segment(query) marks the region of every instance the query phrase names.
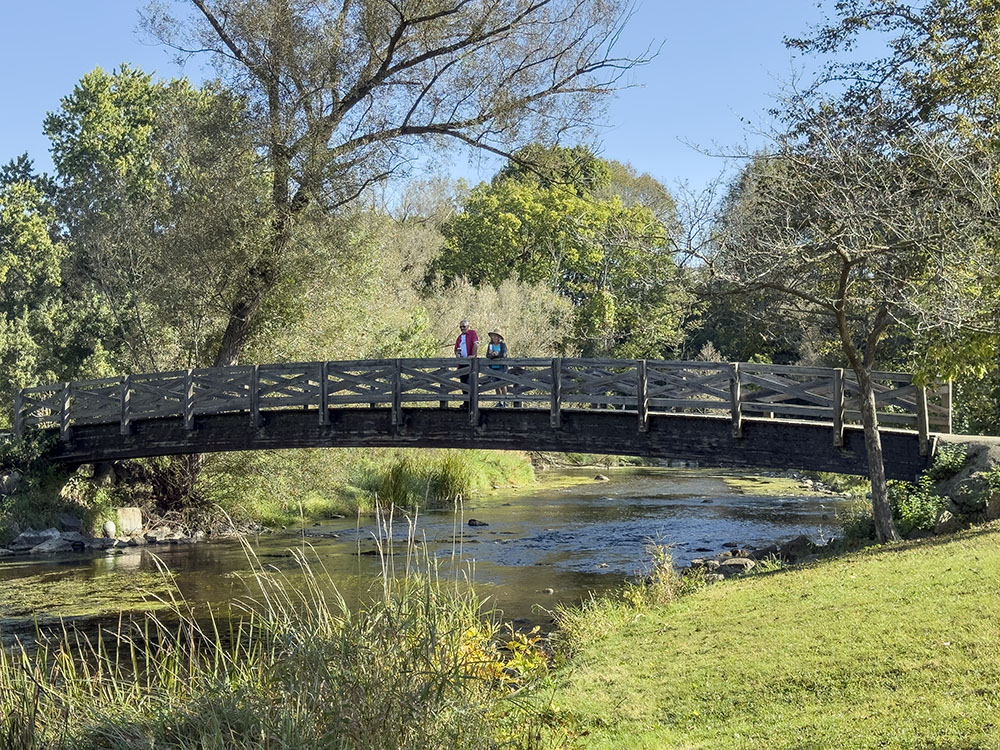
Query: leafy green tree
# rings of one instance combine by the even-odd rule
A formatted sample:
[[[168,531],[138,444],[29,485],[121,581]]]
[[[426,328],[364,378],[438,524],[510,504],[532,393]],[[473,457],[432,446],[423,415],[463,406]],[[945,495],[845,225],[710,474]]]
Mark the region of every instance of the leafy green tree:
[[[862,112],[874,105],[888,112],[886,129],[898,133],[912,127],[933,131],[961,141],[968,148],[996,154],[1000,126],[1000,5],[992,0],[921,0],[905,3],[888,0],[845,0],[833,4],[827,21],[802,37],[785,40],[789,46],[828,60],[815,88],[838,91],[836,105],[845,111]],[[959,392],[968,396],[955,402],[959,429],[995,433],[1000,427],[1000,391],[993,384],[1000,382],[1000,340],[995,325],[984,327],[949,327],[923,331],[910,350],[910,365],[930,375],[954,377]],[[863,43],[883,44],[886,53],[870,59],[840,55]],[[996,296],[1000,289],[982,287],[981,294]],[[989,266],[1000,262],[996,246]]]
[[[627,206],[617,194],[599,198],[594,191],[609,187],[611,166],[581,148],[532,149],[503,169],[490,184],[476,186],[465,201],[462,212],[444,227],[445,245],[430,272],[447,282],[462,277],[474,284],[497,286],[509,278],[528,284],[544,283],[569,300],[577,311],[573,337],[565,346],[586,356],[657,357],[677,346],[681,337],[680,322],[686,300],[676,290],[676,268],[668,242],[668,227],[648,208],[637,201]]]
[[[718,228],[719,249],[711,261],[715,277],[740,289],[769,290],[794,303],[798,311],[837,335],[841,350],[858,381],[876,529],[880,540],[898,539],[888,503],[872,373],[888,339],[897,335],[916,342],[957,330],[976,330],[996,318],[995,297],[981,292],[997,283],[988,238],[996,237],[1000,208],[993,180],[995,164],[947,139],[911,130],[906,137],[890,137],[878,110],[851,117],[820,107],[800,107],[807,114],[788,135],[778,139],[774,153],[757,155],[736,181]]]
[[[239,360],[270,296],[285,277],[296,228],[311,206],[331,211],[348,204],[368,188],[404,171],[416,153],[457,144],[507,155],[520,146],[593,120],[603,94],[611,91],[625,71],[643,60],[616,57],[612,50],[629,11],[626,0],[498,0],[494,2],[390,0],[193,0],[174,4],[182,9],[178,19],[160,4],[147,12],[146,25],[155,35],[183,51],[208,50],[234,92],[244,97],[252,114],[253,132],[266,160],[261,170],[270,182],[267,242],[229,303],[227,324],[219,345],[216,365],[233,364]]]
[[[67,256],[67,246],[59,237],[55,211],[41,191],[47,182],[34,174],[30,161],[24,157],[0,169],[0,367],[6,375],[0,387],[0,402],[4,403],[3,416],[7,420],[14,393],[25,386],[73,378],[83,374],[101,374],[105,365],[105,356],[99,336],[101,310],[94,297],[77,296],[72,286],[64,283],[63,267]]]
[[[185,81],[154,82],[149,75],[126,65],[112,74],[99,69],[87,74],[46,120],[56,171],[56,204],[70,250],[70,279],[100,295],[114,318],[104,337],[120,369],[135,371],[210,364],[216,357],[229,299],[258,254],[268,208],[242,103],[211,84],[197,90]]]

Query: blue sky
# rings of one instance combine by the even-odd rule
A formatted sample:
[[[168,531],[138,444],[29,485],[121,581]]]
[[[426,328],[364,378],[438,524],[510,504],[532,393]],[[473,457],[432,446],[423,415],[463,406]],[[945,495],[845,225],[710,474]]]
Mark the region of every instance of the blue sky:
[[[744,142],[766,120],[766,111],[774,96],[801,65],[782,45],[783,34],[797,35],[822,18],[822,10],[809,0],[642,0],[622,40],[622,51],[641,51],[649,43],[664,42],[659,56],[650,64],[632,73],[634,87],[621,92],[610,106],[607,126],[599,132],[603,156],[629,162],[668,185],[684,180],[699,188],[724,167],[720,159],[698,153],[692,145],[716,152]],[[0,163],[27,150],[41,169],[49,169],[48,142],[40,130],[47,111],[54,110],[83,74],[98,66],[111,70],[126,61],[166,78],[184,73],[199,78],[197,65],[182,71],[173,64],[169,50],[141,40],[136,29],[141,0],[38,0],[31,2],[0,0],[5,39],[0,48],[0,102]],[[473,180],[490,177],[496,165],[488,162],[479,170],[462,159],[452,170]]]

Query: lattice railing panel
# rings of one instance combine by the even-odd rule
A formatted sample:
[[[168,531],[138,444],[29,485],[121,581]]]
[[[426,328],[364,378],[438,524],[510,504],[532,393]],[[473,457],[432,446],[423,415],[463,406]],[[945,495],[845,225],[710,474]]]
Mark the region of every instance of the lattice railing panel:
[[[763,415],[777,417],[808,418],[830,420],[834,410],[834,370],[827,368],[812,368],[771,365],[740,365],[741,405],[744,413],[750,416]]]
[[[500,369],[492,369],[485,361],[481,363],[479,387],[480,400],[489,402],[508,401],[524,404],[549,404],[551,400],[552,384],[552,360],[528,358],[510,358],[497,365]],[[502,394],[500,389],[506,389],[506,393]]]
[[[107,415],[120,412],[121,384],[121,378],[116,377],[96,380],[71,383],[69,391],[71,424],[97,424],[104,423],[107,419]]]
[[[561,369],[561,398],[564,405],[579,408],[628,408],[635,409],[638,391],[637,362],[622,360],[599,360],[563,359]]]
[[[373,360],[375,361],[327,362],[327,380],[326,384],[328,404],[332,406],[346,406],[363,404],[391,402],[392,397],[395,368],[392,360]]]
[[[248,410],[250,403],[250,393],[254,368],[250,366],[232,366],[234,367],[197,369],[192,371],[191,383],[192,387],[192,409],[194,414],[214,414]]]
[[[132,419],[144,419],[183,416],[186,391],[186,370],[165,373],[132,375],[130,379],[130,401]],[[120,415],[117,411],[108,421],[120,420]]]
[[[269,365],[258,367],[258,392],[260,409],[293,407],[297,406],[317,408],[320,402],[320,363],[299,363],[297,364]]]
[[[431,360],[405,359],[400,361],[400,401],[404,403],[427,402],[450,400],[468,402],[470,394],[470,378],[472,371],[471,359],[441,359]]]
[[[698,413],[709,413],[730,409],[730,377],[732,368],[727,364],[700,362],[683,362],[649,361],[647,365],[647,398],[650,411],[694,411]]]
[[[22,423],[25,427],[29,426],[43,428],[58,427],[62,402],[62,388],[59,384],[49,386],[39,386],[26,388],[21,391],[21,402],[20,411]]]

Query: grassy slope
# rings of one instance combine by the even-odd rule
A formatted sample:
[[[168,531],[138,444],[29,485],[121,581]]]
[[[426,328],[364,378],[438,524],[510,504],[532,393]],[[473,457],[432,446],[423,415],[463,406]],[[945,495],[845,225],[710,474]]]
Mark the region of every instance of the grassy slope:
[[[712,585],[663,608],[636,615],[621,627],[582,643],[564,672],[554,698],[557,713],[584,746],[614,748],[999,748],[1000,739],[1000,525],[994,524],[949,539],[867,551],[810,566]]]

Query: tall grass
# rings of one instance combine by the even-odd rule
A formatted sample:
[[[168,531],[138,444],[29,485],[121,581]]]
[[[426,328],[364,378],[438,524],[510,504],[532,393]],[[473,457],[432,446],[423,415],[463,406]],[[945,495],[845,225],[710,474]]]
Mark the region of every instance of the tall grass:
[[[624,624],[636,620],[652,609],[666,606],[682,595],[701,587],[705,581],[697,574],[682,576],[674,565],[670,548],[660,544],[650,544],[646,550],[649,560],[645,573],[625,583],[620,590],[600,597],[592,597],[578,606],[558,606],[555,611],[558,630],[553,635],[553,644],[561,662],[574,654],[578,644],[599,641]]]
[[[422,450],[418,451],[400,451],[366,467],[356,483],[373,500],[383,504],[406,508],[438,509],[448,507],[458,498],[495,487],[527,483],[534,479],[534,472],[530,462],[523,453],[495,451]]]
[[[173,618],[148,616],[139,627],[122,622],[116,630],[88,638],[68,630],[59,639],[32,652],[23,647],[0,653],[0,747],[15,750],[41,748],[386,748],[528,748],[537,746],[537,723],[520,698],[522,689],[546,669],[534,639],[522,637],[506,650],[497,645],[498,621],[463,583],[441,581],[432,565],[407,557],[404,576],[393,576],[394,561],[383,559],[386,574],[368,602],[349,610],[324,568],[301,549],[293,552],[304,575],[294,582],[260,564],[248,548],[256,594],[244,603],[244,617],[197,621],[183,601],[172,601]]]

